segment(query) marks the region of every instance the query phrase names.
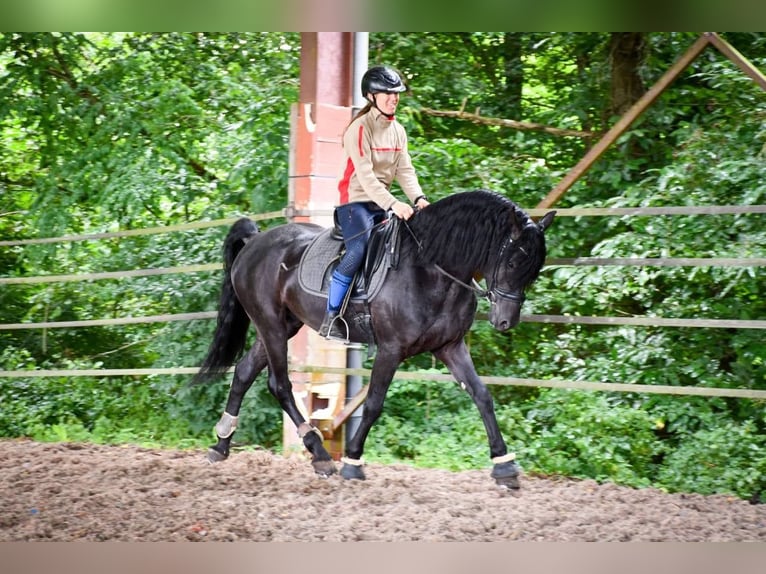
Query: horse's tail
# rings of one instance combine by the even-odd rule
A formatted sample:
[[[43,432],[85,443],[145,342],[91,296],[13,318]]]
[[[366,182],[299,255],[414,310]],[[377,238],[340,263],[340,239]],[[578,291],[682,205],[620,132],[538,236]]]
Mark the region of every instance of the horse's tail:
[[[197,383],[204,382],[222,376],[241,356],[245,346],[250,320],[236,295],[231,278],[231,271],[234,261],[250,237],[259,231],[257,224],[248,218],[241,218],[233,224],[224,242],[223,249],[224,268],[223,281],[219,303],[216,329],[207,355],[192,382]]]

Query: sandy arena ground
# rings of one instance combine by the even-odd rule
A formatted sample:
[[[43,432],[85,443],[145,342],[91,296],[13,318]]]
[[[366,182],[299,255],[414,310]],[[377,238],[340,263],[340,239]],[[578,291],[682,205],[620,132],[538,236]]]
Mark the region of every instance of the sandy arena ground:
[[[766,541],[766,507],[724,495],[669,494],[653,489],[634,489],[586,480],[550,479],[525,476],[518,496],[497,488],[486,469],[463,472],[417,469],[406,466],[367,465],[367,481],[345,481],[336,475],[326,480],[315,476],[308,460],[298,457],[287,459],[265,451],[235,451],[227,461],[214,465],[207,463],[203,451],[156,450],[129,446],[105,446],[64,443],[38,443],[26,440],[0,440],[0,541],[394,541],[705,541]]]

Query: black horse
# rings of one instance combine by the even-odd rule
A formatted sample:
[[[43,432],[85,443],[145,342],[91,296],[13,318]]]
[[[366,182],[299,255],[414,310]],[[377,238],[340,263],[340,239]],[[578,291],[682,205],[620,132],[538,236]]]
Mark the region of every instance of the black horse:
[[[464,340],[477,310],[477,292],[490,301],[489,322],[501,332],[518,325],[525,290],[537,277],[547,256],[544,233],[556,212],[549,212],[537,223],[510,200],[493,192],[481,190],[454,194],[436,202],[400,224],[399,259],[368,306],[377,349],[362,417],[357,430],[348,443],[340,475],[348,479],[364,479],[362,456],[366,437],[381,413],[386,394],[398,366],[407,358],[428,350],[448,367],[452,375],[473,399],[485,424],[493,467],[491,475],[503,487],[518,488],[519,469],[502,436],[495,416],[492,396],[478,376]],[[336,472],[335,464],[323,445],[321,432],[306,421],[296,406],[288,373],[287,343],[304,324],[318,330],[325,310],[326,299],[301,287],[297,271],[303,252],[325,228],[309,223],[289,223],[261,232],[251,220],[244,218],[234,223],[224,243],[224,278],[213,342],[195,380],[200,381],[220,375],[237,362],[224,413],[215,427],[218,439],[207,455],[212,463],[226,458],[244,396],[261,370],[268,366],[268,387],[295,425],[311,457],[315,473],[328,476]],[[367,333],[349,321],[349,339],[367,343]],[[243,357],[247,331],[252,321],[258,334],[254,344]],[[486,279],[487,290],[482,292],[474,281],[475,277]]]

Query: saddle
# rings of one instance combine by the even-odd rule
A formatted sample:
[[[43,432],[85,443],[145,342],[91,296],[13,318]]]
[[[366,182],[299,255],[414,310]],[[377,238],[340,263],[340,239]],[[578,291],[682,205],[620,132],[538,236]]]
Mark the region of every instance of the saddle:
[[[374,348],[375,340],[370,317],[368,304],[377,295],[385,280],[389,269],[398,267],[399,257],[400,229],[401,220],[395,217],[387,220],[372,231],[365,256],[365,261],[355,276],[342,312],[351,311],[349,319],[362,329],[367,335],[369,349]],[[334,227],[324,230],[311,242],[302,255],[299,265],[298,274],[299,284],[304,291],[317,296],[327,297],[332,273],[337,266],[345,251],[341,230],[336,219]]]

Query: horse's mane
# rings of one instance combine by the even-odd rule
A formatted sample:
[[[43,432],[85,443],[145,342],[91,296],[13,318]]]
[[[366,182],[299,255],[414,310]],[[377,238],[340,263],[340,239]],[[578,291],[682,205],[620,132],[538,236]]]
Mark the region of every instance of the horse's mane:
[[[530,283],[536,278],[545,256],[545,244],[542,232],[526,213],[513,202],[500,194],[486,190],[479,190],[457,193],[440,200],[421,210],[407,222],[418,242],[407,242],[415,252],[414,257],[418,264],[435,263],[445,268],[459,268],[469,263],[477,268],[493,265],[501,247],[509,236],[522,247],[532,260],[529,271],[532,276],[523,280],[524,285]]]

